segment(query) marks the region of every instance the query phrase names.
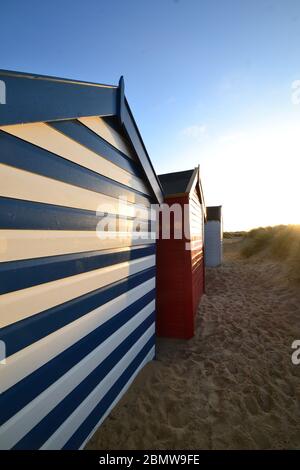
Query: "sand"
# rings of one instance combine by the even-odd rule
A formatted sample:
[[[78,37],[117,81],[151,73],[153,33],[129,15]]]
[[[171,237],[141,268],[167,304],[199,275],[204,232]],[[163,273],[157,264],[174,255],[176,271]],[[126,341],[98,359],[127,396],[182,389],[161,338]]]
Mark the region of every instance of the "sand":
[[[196,336],[191,341],[157,340],[157,360],[146,366],[124,397],[87,444],[87,449],[300,449],[300,365],[296,366],[291,363],[291,344],[296,339],[300,339],[300,295],[296,290],[284,284],[281,267],[273,263],[243,261],[239,259],[238,250],[239,241],[228,241],[225,246],[226,259],[223,267],[207,269],[207,293],[200,304],[197,320]]]

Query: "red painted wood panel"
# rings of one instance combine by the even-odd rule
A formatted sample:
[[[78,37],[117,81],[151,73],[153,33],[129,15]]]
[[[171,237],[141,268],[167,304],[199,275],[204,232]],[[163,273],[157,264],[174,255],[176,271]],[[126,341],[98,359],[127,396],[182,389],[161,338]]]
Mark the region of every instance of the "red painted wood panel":
[[[160,336],[188,339],[193,337],[195,328],[195,317],[201,297],[204,291],[204,275],[203,238],[203,215],[199,195],[195,192],[191,199],[187,196],[165,199],[165,203],[170,206],[176,203],[181,205],[183,213],[184,204],[189,204],[189,214],[190,234],[194,245],[198,245],[191,250],[186,250],[186,245],[189,241],[184,238],[176,241],[172,235],[170,240],[163,240],[160,236],[157,242],[157,335]],[[174,222],[171,218],[171,235],[173,234],[174,228]]]

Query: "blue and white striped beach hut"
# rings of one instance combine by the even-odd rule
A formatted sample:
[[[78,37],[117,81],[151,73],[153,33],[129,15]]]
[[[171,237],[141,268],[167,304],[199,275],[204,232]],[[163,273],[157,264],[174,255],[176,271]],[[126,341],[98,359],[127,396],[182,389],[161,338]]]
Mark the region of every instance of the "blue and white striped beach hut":
[[[150,236],[149,212],[150,204],[162,202],[161,189],[139,132],[125,97],[123,79],[117,87],[14,72],[0,71],[1,94],[0,115],[0,303],[1,350],[7,352],[0,365],[0,449],[77,449],[82,447],[121,397],[140,370],[155,355],[155,238]]]

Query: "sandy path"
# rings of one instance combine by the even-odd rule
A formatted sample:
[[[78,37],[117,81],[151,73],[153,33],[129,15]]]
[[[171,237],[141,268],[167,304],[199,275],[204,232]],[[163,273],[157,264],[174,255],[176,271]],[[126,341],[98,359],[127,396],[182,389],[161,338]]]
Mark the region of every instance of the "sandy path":
[[[225,266],[207,271],[207,293],[200,306],[197,321],[197,333],[194,339],[188,342],[165,340],[158,340],[158,360],[147,366],[127,393],[88,444],[87,449],[223,449],[300,448],[300,367],[291,364],[291,344],[296,339],[300,339],[300,298],[298,293],[279,284],[277,279],[281,276],[278,266],[266,263],[255,264],[242,262],[237,258],[235,244],[228,243]]]

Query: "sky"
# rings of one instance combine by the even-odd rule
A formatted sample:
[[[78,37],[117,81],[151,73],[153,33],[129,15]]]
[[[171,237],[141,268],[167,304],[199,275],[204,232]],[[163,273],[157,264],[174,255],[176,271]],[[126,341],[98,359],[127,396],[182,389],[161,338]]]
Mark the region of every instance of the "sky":
[[[200,164],[206,205],[223,205],[224,224],[225,230],[237,230],[283,223],[300,223],[300,48],[300,0],[135,0],[51,0],[51,2],[10,0],[1,4],[0,51],[0,68],[4,69],[43,74],[116,85],[121,75],[125,77],[125,92],[157,174],[190,169]]]

